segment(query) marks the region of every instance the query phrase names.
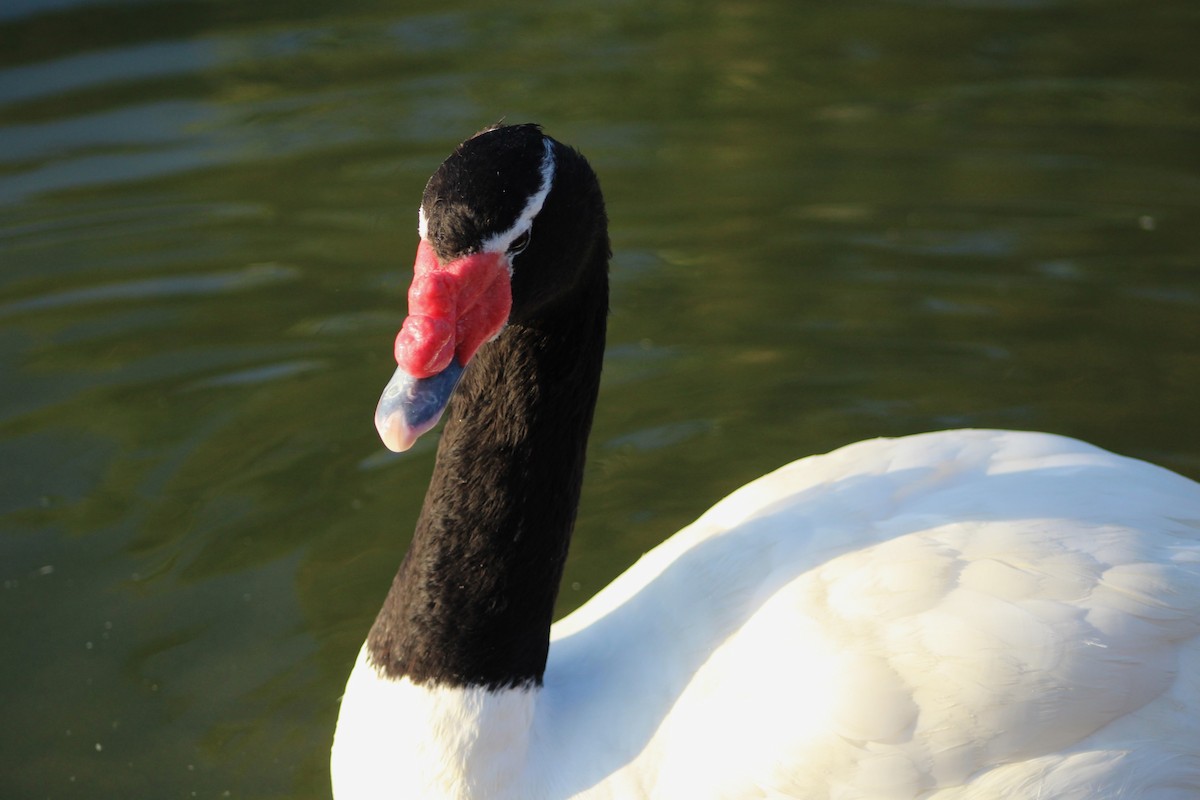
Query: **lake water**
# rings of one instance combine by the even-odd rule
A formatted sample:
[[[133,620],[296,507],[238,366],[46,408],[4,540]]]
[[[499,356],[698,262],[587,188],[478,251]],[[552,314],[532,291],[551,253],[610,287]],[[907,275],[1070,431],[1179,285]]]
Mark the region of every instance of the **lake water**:
[[[792,459],[864,438],[955,426],[1013,427],[1066,433],[1200,477],[1200,89],[1200,8],[1190,1],[1016,0],[805,2],[592,0],[568,3],[243,2],[7,0],[0,6],[0,745],[0,796],[7,798],[328,798],[327,755],[343,681],[404,549],[431,466],[432,439],[400,458],[383,451],[370,419],[386,378],[416,244],[416,208],[425,179],[457,142],[493,120],[536,121],[589,156],[607,192],[614,249],[610,345],[580,519],[560,605],[572,609],[645,551],[744,481]]]

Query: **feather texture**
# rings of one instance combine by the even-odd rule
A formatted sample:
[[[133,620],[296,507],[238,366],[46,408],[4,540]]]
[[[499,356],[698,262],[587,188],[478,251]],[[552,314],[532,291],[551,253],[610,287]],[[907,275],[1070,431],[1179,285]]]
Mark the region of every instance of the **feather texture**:
[[[342,718],[361,696],[376,704],[384,683],[397,699],[394,719],[441,718],[408,743],[388,731],[373,731],[387,747],[375,757],[361,753],[340,774],[386,768],[395,797],[582,798],[1019,798],[1184,798],[1200,784],[1200,486],[1169,471],[1055,435],[994,431],[953,431],[861,443],[793,463],[738,490],[644,557],[583,607],[555,625],[541,689],[465,689],[388,682],[361,659],[347,689]]]

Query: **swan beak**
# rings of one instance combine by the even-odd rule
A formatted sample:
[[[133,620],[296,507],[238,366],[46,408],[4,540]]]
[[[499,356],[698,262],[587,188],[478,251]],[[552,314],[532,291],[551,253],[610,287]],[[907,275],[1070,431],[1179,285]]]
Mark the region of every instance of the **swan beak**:
[[[418,438],[436,425],[443,413],[464,370],[455,357],[441,372],[426,378],[415,378],[402,368],[398,367],[382,393],[375,414],[375,426],[385,446],[396,453],[408,450]]]

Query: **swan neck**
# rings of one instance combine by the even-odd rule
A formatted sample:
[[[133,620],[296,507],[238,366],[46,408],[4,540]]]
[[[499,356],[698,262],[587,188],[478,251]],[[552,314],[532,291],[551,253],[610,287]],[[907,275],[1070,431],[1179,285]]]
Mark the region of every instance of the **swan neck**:
[[[607,307],[607,248],[596,247],[589,282],[548,312],[520,324],[511,324],[500,337],[482,348],[468,367],[449,410],[432,477],[410,547],[367,641],[369,659],[390,678],[455,686],[509,687],[539,685],[545,668],[554,607],[576,515],[603,356]]]

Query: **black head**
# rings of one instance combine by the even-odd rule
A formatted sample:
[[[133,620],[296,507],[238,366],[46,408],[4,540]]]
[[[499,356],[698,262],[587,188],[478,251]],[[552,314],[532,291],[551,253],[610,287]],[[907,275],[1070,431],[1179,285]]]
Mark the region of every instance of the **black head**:
[[[531,199],[535,199],[544,181],[543,170],[548,158],[547,139],[536,124],[487,128],[459,145],[430,178],[423,193],[421,209],[423,224],[422,234],[433,246],[440,259],[448,260],[484,250],[488,240],[513,228],[518,222]]]
[[[604,330],[585,310],[607,311],[607,266],[609,254],[604,204],[595,174],[580,154],[544,135],[536,124],[491,127],[460,144],[435,172],[426,186],[420,211],[421,238],[409,294],[409,314],[395,342],[397,368],[376,409],[376,426],[389,449],[404,450],[437,422],[465,369],[485,342],[510,339],[518,329],[537,329],[547,336],[582,327]]]
[[[512,267],[513,308],[510,322],[521,322],[579,284],[586,265],[609,259],[607,223],[598,180],[585,159],[576,151],[543,134],[539,124],[491,126],[462,143],[431,177],[424,191],[421,208],[421,232],[443,262],[477,252],[494,251],[506,254]]]

